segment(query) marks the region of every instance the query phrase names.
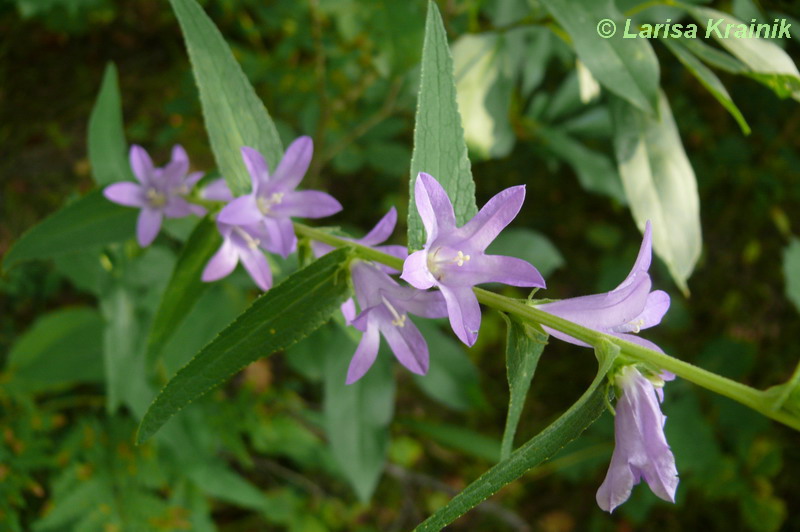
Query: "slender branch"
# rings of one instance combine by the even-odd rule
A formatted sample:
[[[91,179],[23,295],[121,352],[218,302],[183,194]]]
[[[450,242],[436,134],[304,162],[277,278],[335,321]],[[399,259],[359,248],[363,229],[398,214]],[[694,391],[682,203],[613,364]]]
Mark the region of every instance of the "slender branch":
[[[786,411],[775,408],[772,395],[768,392],[761,391],[660,352],[582,326],[531,306],[523,301],[513,299],[479,288],[474,288],[474,292],[481,303],[498,310],[516,315],[528,321],[552,328],[591,345],[597,345],[604,339],[620,347],[621,353],[635,361],[644,362],[668,371],[688,381],[736,401],[766,416],[800,431],[800,418]],[[363,259],[379,262],[399,270],[403,268],[403,261],[398,258],[334,235],[326,231],[295,223],[296,234],[337,247],[350,247]]]

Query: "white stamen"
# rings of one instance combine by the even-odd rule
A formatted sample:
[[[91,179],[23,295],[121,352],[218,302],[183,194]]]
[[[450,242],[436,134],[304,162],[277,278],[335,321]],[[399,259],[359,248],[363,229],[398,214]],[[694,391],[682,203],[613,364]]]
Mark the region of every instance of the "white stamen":
[[[257,249],[260,244],[260,239],[254,238],[248,233],[239,227],[234,225],[233,229],[236,233],[244,239],[250,249],[254,250]]]
[[[453,260],[459,267],[463,266],[466,261],[467,263],[470,259],[470,255],[464,255],[462,251],[458,250],[457,255]]]
[[[152,207],[163,207],[166,203],[166,196],[157,190],[153,188],[148,188],[146,194],[147,199],[149,203]]]
[[[629,327],[631,327],[630,331],[634,333],[639,333],[641,329],[641,328],[645,323],[644,319],[638,319],[640,320],[633,321],[628,324]]]
[[[257,205],[262,214],[269,214],[272,206],[276,205],[281,203],[284,195],[284,193],[274,193],[267,197],[258,197],[256,201],[257,201]]]
[[[404,327],[408,315],[404,314],[400,315],[397,311],[385,297],[381,296],[382,301],[387,308],[389,310],[393,317],[392,325],[399,327]]]

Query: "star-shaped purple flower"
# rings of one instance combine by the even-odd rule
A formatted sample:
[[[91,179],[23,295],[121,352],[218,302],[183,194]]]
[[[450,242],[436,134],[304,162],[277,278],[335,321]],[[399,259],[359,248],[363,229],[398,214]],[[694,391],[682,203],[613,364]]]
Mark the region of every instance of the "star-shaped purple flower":
[[[409,313],[428,318],[440,318],[447,315],[446,304],[441,294],[436,292],[425,292],[409,287],[401,286],[375,264],[358,260],[351,263],[351,276],[361,313],[352,320],[352,325],[364,333],[348,368],[346,383],[352,384],[362,377],[374,363],[378,352],[381,333],[386,340],[398,361],[413,373],[426,374],[429,367],[429,353],[427,343],[418,328],[408,317]]]
[[[656,384],[644,376],[633,366],[625,366],[615,378],[615,383],[623,391],[616,405],[615,426],[615,447],[607,474],[596,495],[597,504],[604,510],[610,512],[627,500],[633,487],[644,478],[655,495],[668,502],[675,502],[675,494],[679,480],[674,457],[666,440],[663,429],[666,418],[661,412],[659,402],[664,399],[662,394],[663,378],[654,377]]]
[[[218,220],[227,224],[246,226],[259,223],[263,224],[277,253],[285,257],[294,251],[297,241],[290,217],[317,218],[329,216],[343,209],[338,201],[327,193],[313,190],[295,190],[303,178],[310,164],[313,152],[313,143],[310,137],[304,136],[295,140],[287,149],[274,174],[270,175],[268,164],[262,155],[255,149],[248,147],[241,147],[243,160],[251,176],[252,190],[250,194],[236,198],[223,208],[218,216]]]
[[[217,221],[218,228],[223,237],[223,244],[207,264],[202,274],[202,281],[209,282],[217,280],[229,275],[240,261],[256,284],[265,292],[272,286],[272,277],[271,270],[262,249],[269,250],[269,235],[261,223],[240,226]]]
[[[670,297],[666,292],[659,290],[651,292],[652,284],[648,271],[651,261],[651,225],[648,220],[639,253],[631,271],[623,282],[611,292],[578,297],[537,305],[539,309],[598,331],[616,336],[651,349],[662,351],[657,345],[634,334],[642,330],[659,324],[670,305]],[[547,327],[543,327],[548,333],[562,340],[576,345],[588,347],[586,343]]]
[[[415,202],[427,234],[427,241],[423,249],[413,253],[406,259],[401,277],[419,290],[438,287],[445,299],[451,326],[460,340],[470,347],[475,343],[481,320],[480,306],[472,289],[474,285],[492,282],[529,287],[546,287],[540,272],[526,261],[513,257],[484,254],[485,249],[515,217],[521,208],[525,194],[525,185],[508,188],[490,199],[477,215],[461,227],[456,227],[453,206],[445,191],[435,179],[426,173],[420,173],[415,184]]]
[[[202,171],[188,174],[189,166],[189,159],[184,149],[179,144],[173,147],[171,160],[164,168],[156,168],[147,152],[141,146],[133,145],[130,150],[129,157],[133,172],[139,183],[123,182],[112,184],[104,189],[104,196],[111,201],[122,205],[141,208],[137,224],[137,238],[140,245],[144,247],[152,243],[159,231],[164,216],[171,218],[179,218],[194,214],[201,216],[205,213],[205,208],[191,204],[184,198],[203,175]]]

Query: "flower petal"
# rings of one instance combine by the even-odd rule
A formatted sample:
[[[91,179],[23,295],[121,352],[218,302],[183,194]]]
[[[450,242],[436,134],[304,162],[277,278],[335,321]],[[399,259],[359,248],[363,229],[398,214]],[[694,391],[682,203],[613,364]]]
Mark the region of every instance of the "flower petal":
[[[179,196],[173,196],[169,197],[166,205],[163,210],[164,214],[169,218],[182,218],[191,215],[194,211],[192,205],[188,203],[185,199]]]
[[[440,232],[448,233],[455,228],[455,217],[452,204],[446,192],[436,179],[424,172],[419,172],[414,188],[415,196],[414,200],[426,231],[428,245],[432,242]]]
[[[229,275],[235,268],[238,262],[238,255],[235,248],[230,239],[226,238],[220,248],[212,257],[206,265],[201,276],[202,281],[209,282],[223,278]]]
[[[313,154],[313,140],[307,136],[301,136],[291,143],[286,150],[272,177],[277,187],[283,192],[293,191],[297,187],[304,177],[310,164]]]
[[[132,207],[137,207],[141,208],[147,205],[144,196],[143,187],[135,183],[129,182],[119,182],[106,187],[103,192],[104,196],[111,201],[121,205]]]
[[[205,172],[199,171],[197,172],[192,172],[186,177],[184,181],[184,185],[189,189],[193,187],[201,180]],[[222,179],[222,180],[224,184],[224,179]]]
[[[189,159],[187,153],[181,145],[176,144],[172,150],[170,162],[162,169],[162,178],[164,182],[173,187],[181,186],[185,177],[189,169]]]
[[[460,285],[467,285],[472,286],[483,283],[494,282],[507,284],[512,286],[535,287],[545,288],[545,281],[536,268],[524,260],[508,256],[479,254],[466,261],[455,273],[449,277]]]
[[[138,145],[132,145],[129,152],[129,159],[131,167],[136,178],[144,185],[149,185],[152,183],[154,174],[154,166],[151,158],[144,148]]]
[[[505,189],[490,199],[478,213],[468,222],[462,228],[458,229],[458,233],[463,239],[468,240],[472,251],[484,251],[488,246],[509,223],[515,218],[522,206],[525,196],[525,184]]]
[[[394,205],[369,232],[362,239],[355,241],[366,246],[376,246],[382,243],[390,237],[395,227],[397,219],[397,212]]]
[[[329,216],[342,210],[341,204],[329,194],[320,191],[312,190],[304,190],[287,192],[280,203],[271,206],[270,215],[276,217],[287,217],[320,218]]]
[[[415,252],[408,256],[404,262],[403,271],[400,278],[404,280],[416,288],[423,290],[433,287],[438,283],[428,269],[427,264],[427,251],[423,249]]]
[[[409,319],[405,319],[402,326],[397,326],[392,323],[392,316],[386,311],[386,319],[382,320],[380,329],[398,361],[413,373],[423,375],[427,373],[429,366],[429,353],[426,341],[414,323]]]
[[[140,212],[137,223],[137,238],[141,247],[145,247],[151,244],[157,236],[161,226],[163,216],[161,211],[148,208],[143,208]]]
[[[263,291],[267,291],[272,285],[272,274],[266,258],[261,250],[257,248],[248,248],[239,250],[239,257],[243,265],[253,280]]]
[[[284,218],[274,218],[268,217],[263,219],[263,224],[269,234],[269,239],[263,243],[263,247],[269,251],[280,255],[285,258],[289,256],[296,249],[297,241],[291,220]]]
[[[370,323],[367,327],[365,332],[362,336],[355,353],[352,358],[349,366],[346,380],[346,384],[352,384],[360,379],[370,368],[373,364],[377,356],[380,340],[379,330],[376,324]]]
[[[456,335],[462,342],[468,346],[472,346],[476,340],[481,321],[481,313],[478,301],[471,287],[451,287],[442,285],[439,287],[445,299],[451,326]]]
[[[224,178],[220,178],[213,181],[202,190],[201,197],[211,200],[228,202],[233,200],[234,198]]]
[[[664,291],[659,290],[651,292],[648,296],[644,311],[634,321],[641,321],[640,329],[644,329],[652,327],[659,324],[670,306],[670,296]]]
[[[397,306],[410,313],[419,316],[427,318],[441,318],[449,316],[446,302],[441,292],[437,291],[423,291],[403,286],[398,286],[391,295],[392,302],[397,302]]]
[[[267,162],[261,153],[255,149],[243,145],[241,152],[243,160],[251,177],[252,187],[252,193],[257,194],[262,188],[266,186],[269,179],[269,167]]]
[[[355,302],[353,298],[349,298],[339,307],[343,315],[346,325],[351,325],[356,316],[356,309]]]
[[[258,207],[255,194],[249,194],[234,199],[223,208],[217,216],[217,220],[224,223],[235,225],[246,225],[256,223],[265,218]]]
[[[646,224],[642,242],[637,258],[629,274],[617,288],[616,290],[621,289],[625,287],[632,282],[633,277],[642,272],[647,272],[650,266],[652,257],[652,240],[651,236],[652,230],[650,221],[648,220]]]

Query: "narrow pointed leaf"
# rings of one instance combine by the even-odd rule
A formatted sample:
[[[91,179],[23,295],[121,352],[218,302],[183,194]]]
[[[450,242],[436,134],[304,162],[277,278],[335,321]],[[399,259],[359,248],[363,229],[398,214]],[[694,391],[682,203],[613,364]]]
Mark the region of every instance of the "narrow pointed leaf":
[[[312,332],[325,322],[348,296],[350,291],[345,275],[349,251],[342,249],[329,254],[294,274],[259,298],[171,379],[150,406],[139,428],[138,442],[143,442],[151,436],[170,418],[190,403],[214,388],[253,361],[288,347]]]
[[[605,411],[608,390],[605,386],[601,386],[615,358],[611,352],[611,356],[600,357],[600,366],[597,375],[587,390],[567,411],[536,436],[512,453],[510,457],[494,466],[452,499],[448,504],[438,510],[415,529],[420,532],[437,531],[450,524],[503,487],[521,476],[530,469],[537,466],[550,458],[571,441],[576,438]]]
[[[785,248],[783,256],[783,269],[786,295],[800,313],[800,239],[796,238],[792,238],[790,244]]]
[[[422,56],[421,75],[414,134],[414,145],[411,164],[409,216],[408,221],[408,250],[419,250],[425,242],[424,229],[414,201],[414,186],[419,172],[425,172],[433,176],[442,184],[453,204],[457,223],[462,225],[476,214],[475,189],[461,120],[456,99],[452,57],[448,46],[446,34],[439,10],[434,2],[429,0]]]
[[[364,377],[349,386],[345,384],[350,358],[356,349],[356,343],[337,325],[332,325],[321,338],[326,341],[317,352],[324,369],[324,403],[323,407],[326,430],[332,453],[345,479],[350,483],[360,500],[365,503],[371,498],[383,471],[390,439],[389,427],[394,414],[395,382],[389,353],[380,352],[377,360]]]
[[[147,346],[148,357],[155,357],[210,285],[201,281],[201,274],[206,264],[220,246],[222,240],[213,220],[207,217],[197,225],[187,241],[177,261],[152,325]]]
[[[780,47],[766,39],[747,36],[737,36],[736,32],[739,27],[749,28],[749,24],[745,24],[728,13],[709,8],[684,5],[688,12],[706,28],[702,30],[704,38],[711,37],[748,67],[747,75],[769,87],[780,97],[792,97],[796,100],[800,100],[800,72],[791,57]],[[791,38],[787,32],[781,38]],[[729,24],[732,30],[727,31]],[[709,20],[715,21],[709,24]]]
[[[100,190],[95,190],[77,200],[73,201],[26,232],[11,248],[3,259],[3,268],[7,270],[16,264],[27,260],[52,258],[68,253],[92,248],[96,246],[127,240],[135,235],[135,226],[138,210],[117,205],[107,200]]]
[[[699,257],[702,245],[699,211],[699,200],[695,175],[684,149],[666,96],[661,92],[658,119],[642,112],[623,100],[615,98],[610,102],[614,126],[614,143],[617,160],[625,192],[636,224],[642,232],[648,219],[653,223],[653,246],[656,252],[664,261],[677,285],[684,293],[688,293],[687,279],[691,274]]]
[[[679,40],[668,38],[661,41],[721,104],[736,120],[745,135],[749,134],[751,130],[744,117],[734,102],[724,86],[717,76],[689,51],[683,43]]]
[[[501,314],[507,323],[506,358],[507,377],[509,385],[509,404],[504,432],[501,447],[501,460],[508,458],[512,451],[514,438],[532,380],[539,360],[548,340],[548,335],[542,331],[522,322],[518,321],[515,317]]]
[[[249,191],[251,180],[240,155],[240,147],[245,146],[255,148],[265,156],[271,168],[275,168],[283,153],[282,145],[272,119],[236,60],[220,32],[195,0],[170,0],[182,30],[198,88],[206,125],[217,164],[234,195],[240,195]]]
[[[602,86],[629,102],[640,110],[655,115],[658,108],[659,66],[657,58],[647,39],[624,39],[623,35],[626,19],[618,10],[612,0],[548,0],[543,3],[557,21],[569,35],[579,58]],[[616,33],[610,38],[601,38],[598,34],[598,23],[604,19],[611,19],[616,25]]]
[[[451,448],[492,463],[497,462],[500,456],[500,441],[495,438],[479,433],[465,427],[441,422],[428,422],[417,419],[405,419],[400,422],[424,437],[446,447]]]
[[[121,101],[116,67],[113,63],[109,63],[105,71],[100,91],[90,116],[88,128],[88,150],[92,177],[97,185],[101,186],[116,182],[134,179],[127,158],[127,144],[124,133]]]

